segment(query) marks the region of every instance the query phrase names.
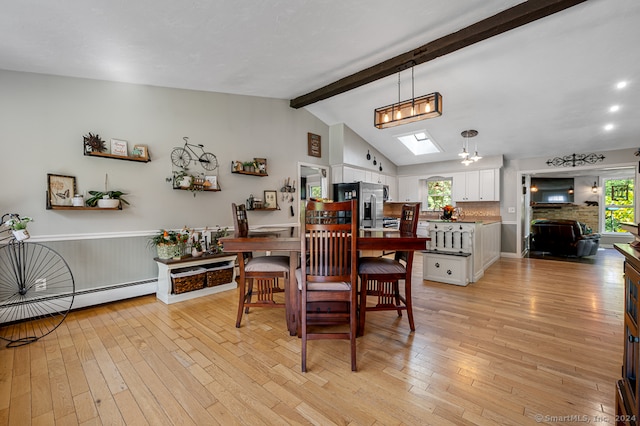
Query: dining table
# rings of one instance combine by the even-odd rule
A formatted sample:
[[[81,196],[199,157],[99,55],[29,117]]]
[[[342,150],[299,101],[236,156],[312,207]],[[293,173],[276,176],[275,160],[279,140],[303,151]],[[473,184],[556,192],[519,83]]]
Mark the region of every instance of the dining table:
[[[220,238],[224,252],[232,253],[253,252],[269,252],[288,253],[290,260],[289,284],[284,288],[285,298],[285,307],[287,328],[291,336],[296,335],[299,315],[298,308],[298,292],[295,271],[298,267],[301,249],[301,244],[298,226],[291,227],[266,227],[251,229],[246,237],[239,237],[229,236]],[[359,252],[366,251],[382,251],[386,253],[396,251],[420,251],[426,249],[426,243],[430,241],[430,237],[401,233],[397,229],[389,228],[380,229],[360,228],[357,242],[357,248]]]

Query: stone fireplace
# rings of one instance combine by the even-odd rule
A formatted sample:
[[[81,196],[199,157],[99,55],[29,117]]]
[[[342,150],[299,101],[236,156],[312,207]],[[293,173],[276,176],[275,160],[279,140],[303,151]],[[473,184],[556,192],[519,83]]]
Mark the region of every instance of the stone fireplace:
[[[599,206],[592,206],[569,204],[561,204],[539,205],[532,205],[532,219],[561,219],[576,220],[583,223],[595,233],[599,232]]]

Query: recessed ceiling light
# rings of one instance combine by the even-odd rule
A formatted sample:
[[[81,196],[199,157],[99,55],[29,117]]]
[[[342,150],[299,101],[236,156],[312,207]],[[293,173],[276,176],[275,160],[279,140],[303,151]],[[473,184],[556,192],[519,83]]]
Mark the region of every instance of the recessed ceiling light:
[[[621,81],[617,83],[616,87],[617,89],[621,89],[625,87],[626,87],[627,83],[626,81]]]
[[[604,130],[609,131],[613,130],[614,126],[613,124],[609,123],[604,126]]]
[[[415,155],[422,155],[443,152],[440,148],[425,131],[419,131],[412,133],[395,136],[401,142]]]
[[[614,105],[609,108],[610,113],[611,112],[615,112],[619,111],[620,107],[619,105]]]

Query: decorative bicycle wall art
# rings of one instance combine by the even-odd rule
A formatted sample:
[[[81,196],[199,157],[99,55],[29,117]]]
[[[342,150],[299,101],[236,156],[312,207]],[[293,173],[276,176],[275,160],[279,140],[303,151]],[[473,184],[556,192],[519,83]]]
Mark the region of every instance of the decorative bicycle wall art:
[[[171,153],[171,158],[173,169],[171,177],[167,178],[167,181],[172,183],[174,189],[183,189],[190,190],[195,196],[196,192],[205,191],[219,191],[220,189],[217,174],[218,163],[217,158],[214,154],[204,150],[204,145],[200,144],[191,144],[188,137],[182,137],[185,142],[183,146],[174,148]],[[202,170],[194,170],[189,167],[193,165],[199,166]]]

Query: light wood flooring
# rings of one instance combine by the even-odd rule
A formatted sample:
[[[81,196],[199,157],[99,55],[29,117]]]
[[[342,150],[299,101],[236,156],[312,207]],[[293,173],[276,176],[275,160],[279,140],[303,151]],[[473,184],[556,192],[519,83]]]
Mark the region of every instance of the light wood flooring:
[[[357,343],[358,372],[350,372],[348,341],[313,341],[308,344],[308,373],[300,373],[300,340],[287,333],[282,310],[257,308],[244,318],[241,329],[234,328],[237,300],[235,290],[166,306],[153,295],[72,312],[57,331],[33,344],[13,349],[0,348],[0,425],[217,425],[332,424],[343,425],[458,425],[462,424],[497,425],[573,424],[614,424],[614,384],[620,373],[623,337],[623,258],[613,249],[601,250],[594,265],[547,260],[502,258],[488,269],[483,279],[464,288],[422,280],[422,258],[417,254],[414,275],[414,304],[416,332],[410,333],[406,317],[399,319],[394,312],[368,313],[365,335]]]

